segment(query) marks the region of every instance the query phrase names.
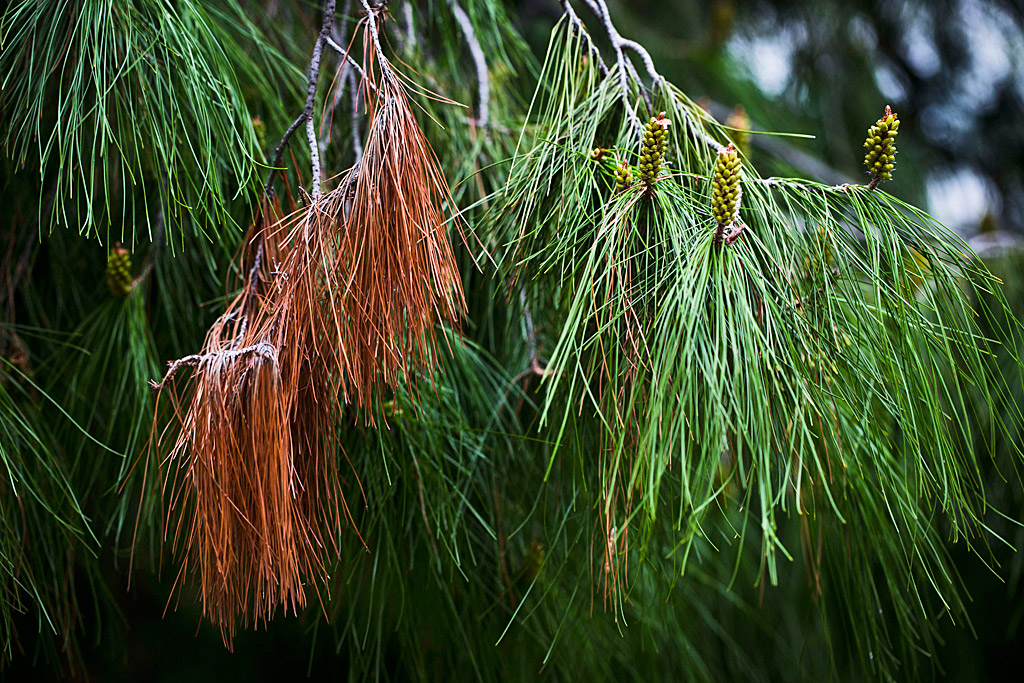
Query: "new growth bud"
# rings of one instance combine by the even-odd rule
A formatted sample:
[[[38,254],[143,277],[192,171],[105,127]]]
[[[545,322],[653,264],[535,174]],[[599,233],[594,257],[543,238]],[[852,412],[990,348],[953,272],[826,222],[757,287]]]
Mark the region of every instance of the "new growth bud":
[[[131,262],[129,252],[117,242],[109,254],[106,269],[106,282],[111,293],[116,296],[124,298],[130,294],[132,289]]]
[[[884,116],[869,128],[868,134],[864,146],[867,151],[865,155],[864,162],[868,172],[873,175],[875,182],[891,179],[895,161],[896,148],[895,143],[900,123],[898,115],[892,112],[890,106],[886,104]]]
[[[732,112],[726,121],[726,125],[732,129],[730,133],[735,145],[740,152],[749,159],[750,128],[751,124],[750,119],[742,105],[737,105]]]
[[[253,116],[251,121],[258,145],[260,150],[266,150],[266,142],[265,138],[266,130],[266,125],[259,116]]]
[[[657,178],[663,166],[667,145],[667,129],[671,122],[665,116],[665,112],[660,112],[657,117],[652,117],[645,127],[639,162],[639,177],[649,190]]]
[[[718,152],[715,167],[712,188],[712,212],[720,227],[725,227],[735,222],[738,214],[742,192],[741,184],[742,176],[742,162],[737,150],[730,144]]]

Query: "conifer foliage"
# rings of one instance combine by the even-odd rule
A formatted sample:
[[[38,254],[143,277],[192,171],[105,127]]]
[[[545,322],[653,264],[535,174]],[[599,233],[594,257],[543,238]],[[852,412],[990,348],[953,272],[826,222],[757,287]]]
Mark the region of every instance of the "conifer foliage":
[[[294,621],[333,637],[353,676],[512,679],[682,675],[710,680],[862,676],[907,679],[930,676],[941,639],[936,614],[963,621],[966,593],[949,549],[960,541],[990,558],[997,485],[1024,491],[1008,471],[1020,466],[1019,326],[986,264],[927,214],[877,187],[893,175],[899,119],[887,106],[865,142],[868,185],[761,176],[748,156],[752,125],[742,109],[724,126],[660,74],[644,46],[620,34],[605,0],[561,1],[546,52],[534,58],[499,0],[310,2],[10,2],[0,23],[5,184],[12,198],[0,277],[0,634],[5,662],[39,648],[76,663],[86,620],[116,625],[117,596],[156,575],[169,606],[194,605],[230,649],[246,631]]]

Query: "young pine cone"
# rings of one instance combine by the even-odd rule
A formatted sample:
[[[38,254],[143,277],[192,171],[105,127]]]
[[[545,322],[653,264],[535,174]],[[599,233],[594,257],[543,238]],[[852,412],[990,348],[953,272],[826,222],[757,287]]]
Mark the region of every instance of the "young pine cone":
[[[639,178],[649,189],[657,178],[664,162],[667,145],[667,129],[671,122],[665,116],[665,112],[660,112],[657,117],[652,117],[645,127],[639,162]]]
[[[629,188],[633,183],[632,173],[629,167],[625,162],[621,162],[615,169],[616,192],[621,192]]]
[[[867,150],[864,161],[869,172],[878,180],[888,180],[892,177],[891,173],[894,167],[896,150],[895,143],[900,123],[898,115],[892,112],[890,106],[886,105],[884,116],[869,128],[868,135],[864,145]]]
[[[116,242],[109,254],[106,269],[106,281],[110,292],[114,295],[122,298],[126,297],[132,292],[131,262],[129,252]]]
[[[715,167],[712,188],[712,213],[720,226],[728,226],[734,222],[738,213],[742,192],[741,186],[742,174],[742,161],[735,147],[731,144],[718,152]]]

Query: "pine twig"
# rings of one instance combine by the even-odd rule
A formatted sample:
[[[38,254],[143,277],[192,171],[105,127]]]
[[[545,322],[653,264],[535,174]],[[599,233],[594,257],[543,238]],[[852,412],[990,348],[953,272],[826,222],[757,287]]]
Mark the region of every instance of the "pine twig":
[[[295,132],[305,121],[305,111],[297,117],[289,127],[276,147],[274,156],[271,162],[271,169],[264,187],[264,200],[271,196],[273,189],[273,181],[278,171],[282,170],[282,166],[284,152],[291,137]]]
[[[273,181],[281,166],[285,149],[292,136],[302,124],[306,123],[306,130],[312,159],[313,187],[313,197],[321,195],[320,184],[320,156],[312,119],[323,46],[330,36],[333,25],[336,0],[326,0],[324,8],[324,20],[314,46],[308,72],[307,96],[303,110],[289,127],[276,147],[269,175],[264,187],[264,200],[271,196]]]
[[[357,73],[360,78],[364,80],[373,92],[377,91],[376,85],[365,78],[366,74],[361,65],[353,58],[349,52],[338,43],[329,37],[326,44],[339,53],[344,56],[349,66]]]
[[[311,157],[313,184],[312,194],[314,198],[321,194],[320,183],[321,176],[319,146],[316,139],[313,121],[313,112],[323,46],[330,36],[334,23],[336,0],[326,0],[324,8],[324,17],[320,32],[315,43],[308,71],[307,95],[303,111],[299,114],[286,131],[276,147],[261,199],[260,222],[266,220],[266,203],[273,193],[273,182],[278,172],[282,170],[282,166],[284,153],[291,138],[301,125],[305,122]],[[257,247],[253,265],[249,270],[248,281],[249,286],[253,285],[258,274],[264,250],[262,231],[258,231],[256,237]]]
[[[278,362],[277,348],[268,343],[262,342],[251,346],[235,349],[225,349],[203,354],[194,354],[172,361],[168,362],[168,369],[163,379],[159,382],[149,381],[151,387],[156,390],[162,389],[166,382],[171,379],[176,372],[183,367],[194,367],[215,361],[224,362],[245,355],[259,355],[276,366]]]
[[[642,137],[643,133],[643,125],[630,103],[629,79],[632,78],[637,84],[649,111],[652,111],[652,106],[643,83],[631,61],[625,53],[627,49],[633,51],[643,59],[656,84],[662,79],[653,68],[653,61],[645,49],[637,43],[624,39],[615,27],[605,0],[585,0],[588,7],[601,21],[614,51],[618,70],[618,79],[624,106],[637,133]],[[568,0],[562,3],[565,8],[568,4]]]
[[[629,91],[627,77],[631,78],[638,84],[640,92],[650,112],[654,111],[648,92],[626,52],[632,52],[640,58],[654,86],[664,82],[664,77],[657,71],[652,58],[648,51],[638,42],[623,37],[614,26],[605,0],[585,0],[588,7],[601,21],[615,52],[623,101],[632,123],[642,138],[644,126],[629,103]],[[569,0],[559,0],[564,12],[570,23],[573,31],[579,35],[585,42],[589,51],[594,57],[602,76],[607,76],[610,71],[579,16],[572,7]],[[709,136],[687,116],[687,123],[695,135],[716,152],[722,149],[723,145]]]
[[[826,164],[822,161],[777,136],[751,134],[751,141],[753,145],[777,157],[796,169],[824,183],[836,186],[856,183],[850,176]],[[719,120],[723,120],[729,116],[731,108],[712,100],[709,106],[712,116]],[[757,128],[751,125],[751,132],[757,132]]]
[[[144,265],[139,275],[131,281],[131,290],[134,291],[151,273],[155,264],[155,259],[154,254],[159,248],[162,241],[165,227],[164,212],[161,204],[158,208],[155,223],[156,229],[151,239],[154,246],[147,255]]]
[[[383,10],[383,4],[376,6],[371,6],[368,0],[360,0],[366,14],[366,21],[376,53],[380,57],[382,73],[391,76],[390,66],[385,57],[381,46],[378,28],[376,21],[376,14]]]
[[[315,201],[322,194],[321,181],[320,155],[313,117],[313,113],[321,60],[324,46],[331,33],[334,22],[336,0],[326,0],[324,7],[324,18],[318,38],[314,46],[309,69],[309,80],[307,90],[307,95],[303,114],[305,118],[307,138],[311,155],[312,185],[312,196]]]
[[[348,82],[349,67],[343,55],[340,55],[333,82],[334,86],[333,94],[323,117],[327,125],[322,125],[318,144],[321,156],[325,155],[332,133],[334,115],[345,94]],[[340,42],[345,42],[345,36],[341,31],[340,25],[336,22],[332,30],[332,36],[328,39]],[[343,16],[348,14],[343,8]]]
[[[346,85],[344,89],[349,90],[351,105],[350,113],[351,119],[351,132],[354,155],[354,162],[357,166],[363,158],[363,146],[359,128],[361,117],[359,109],[359,82],[365,83],[373,92],[377,91],[376,85],[366,78],[366,73],[359,63],[352,57],[349,50],[345,48],[329,36],[326,43],[342,57],[343,62],[346,67],[344,74]]]
[[[569,0],[559,0],[564,12],[570,23],[572,31],[578,35],[586,44],[588,50],[594,59],[599,71],[602,76],[608,76],[609,69],[600,52],[594,44],[582,21],[570,4]]]
[[[523,316],[526,327],[526,335],[530,357],[530,363],[528,369],[517,376],[513,381],[514,383],[525,376],[532,374],[542,377],[548,376],[552,372],[547,367],[541,365],[540,356],[538,345],[536,340],[537,334],[532,314],[531,308],[527,300],[525,287],[520,287],[520,299],[523,310]]]
[[[365,73],[359,64],[350,54],[351,42],[348,48],[343,48],[342,43],[346,42],[347,33],[339,31],[336,24],[332,35],[326,38],[326,45],[338,53],[340,61],[337,72],[335,92],[331,102],[329,120],[333,122],[333,116],[347,90],[350,96],[351,134],[355,166],[359,164],[363,155],[363,147],[359,127],[361,120],[359,109],[359,80],[355,77],[365,81]],[[351,11],[352,0],[346,0],[341,13],[343,17],[348,17]],[[326,148],[326,138],[330,131],[330,125],[321,140],[321,150]],[[375,89],[372,83],[367,83],[371,88]]]
[[[402,3],[402,17],[404,24],[404,33],[401,35],[407,44],[413,44],[415,41],[415,29],[413,21],[412,7],[412,3],[408,2]]]
[[[478,93],[477,115],[475,123],[479,128],[486,129],[489,123],[490,86],[488,70],[485,57],[480,43],[475,32],[470,18],[456,0],[451,0],[452,11],[459,25],[468,46],[473,59],[477,77]]]
[[[356,79],[355,70],[346,71],[351,103],[350,115],[351,119],[351,134],[355,166],[361,162],[364,151],[359,126],[360,119],[359,102],[359,91],[358,82]]]
[[[611,21],[606,8],[602,0],[587,0],[588,4],[598,15],[603,22],[607,33],[615,51],[618,70],[618,78],[624,107],[637,134],[642,138],[643,132],[642,123],[630,103],[630,94],[626,64],[628,60],[617,41],[621,38]],[[594,1],[600,1],[602,6],[595,8]]]
[[[650,97],[632,62],[624,53],[628,50],[638,55],[644,63],[646,69],[652,80],[652,87],[664,80],[654,67],[653,60],[645,48],[635,41],[623,38],[612,22],[610,12],[605,0],[586,0],[589,7],[601,18],[616,55],[620,67],[624,65],[632,78],[636,81],[649,113],[653,114],[654,110]]]

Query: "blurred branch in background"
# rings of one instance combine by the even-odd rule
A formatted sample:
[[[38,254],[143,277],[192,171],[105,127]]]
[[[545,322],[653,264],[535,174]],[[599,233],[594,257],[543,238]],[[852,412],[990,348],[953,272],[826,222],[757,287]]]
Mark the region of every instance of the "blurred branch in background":
[[[902,2],[841,0],[697,0],[693,2],[652,4],[638,0],[615,0],[609,4],[623,35],[641,37],[665,77],[683,87],[693,98],[707,97],[721,105],[712,111],[722,122],[734,105],[743,104],[760,129],[814,133],[813,142],[794,142],[753,135],[755,145],[790,166],[831,184],[861,179],[858,152],[864,122],[873,117],[880,104],[891,103],[904,120],[900,173],[890,189],[921,205],[966,236],[979,232],[984,215],[1001,231],[1024,233],[1024,37],[1024,9],[1012,0],[906,0]],[[557,3],[529,0],[520,4],[520,16],[526,25],[550,22],[558,12]],[[785,173],[761,159],[757,160],[765,175]]]

